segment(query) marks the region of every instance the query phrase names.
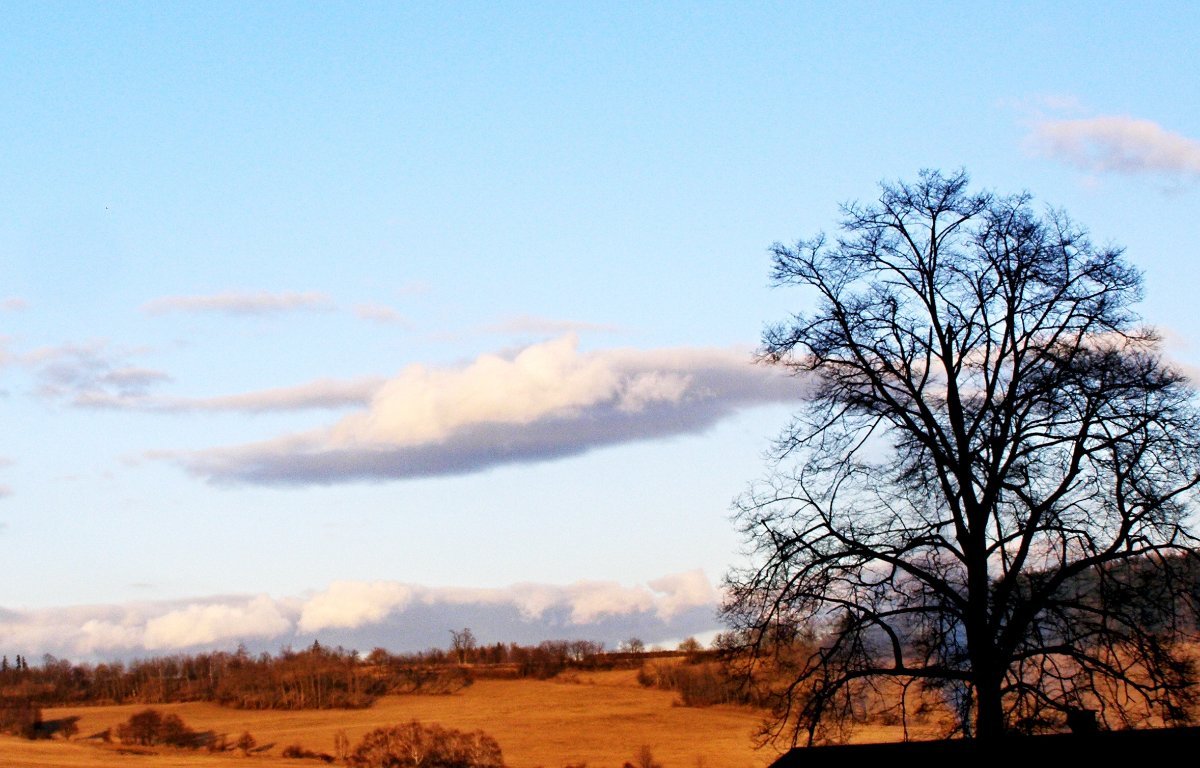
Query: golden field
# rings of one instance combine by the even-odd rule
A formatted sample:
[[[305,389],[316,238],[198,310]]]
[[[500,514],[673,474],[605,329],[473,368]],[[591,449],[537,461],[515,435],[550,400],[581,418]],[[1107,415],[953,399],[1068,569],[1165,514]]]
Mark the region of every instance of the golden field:
[[[216,754],[158,748],[121,751],[118,744],[106,745],[84,738],[122,722],[145,705],[56,708],[44,710],[45,720],[79,715],[79,735],[72,740],[32,741],[0,735],[0,766],[31,768],[98,768],[102,766],[141,768],[229,768],[233,766],[320,766],[318,761],[280,758],[282,749],[295,743],[311,751],[333,753],[335,732],[344,731],[352,746],[373,727],[417,719],[463,730],[483,730],[497,739],[511,768],[557,768],[584,763],[591,768],[620,768],[642,744],[648,745],[664,768],[762,768],[778,757],[775,748],[755,749],[752,737],[764,714],[756,709],[728,706],[689,708],[675,705],[676,694],[638,686],[635,670],[575,674],[549,681],[483,679],[455,694],[390,696],[363,710],[248,711],[223,708],[209,703],[164,704],[154,708],[179,715],[193,729],[228,734],[231,739],[248,730],[265,750],[244,758],[239,751]],[[900,739],[899,728],[860,729],[854,741],[884,741]]]
[[[90,768],[127,765],[148,768],[230,766],[230,760],[257,765],[322,765],[314,760],[285,760],[278,755],[287,745],[298,744],[309,750],[332,753],[335,733],[342,729],[353,746],[371,728],[416,719],[462,730],[483,730],[498,739],[508,765],[518,768],[554,768],[582,762],[593,768],[619,768],[644,743],[666,768],[759,768],[776,758],[774,749],[755,750],[751,738],[763,715],[757,710],[735,707],[689,708],[674,706],[675,694],[639,686],[632,670],[573,675],[561,680],[481,680],[453,695],[408,695],[381,698],[372,708],[357,710],[260,711],[232,710],[207,703],[157,705],[156,710],[177,713],[191,728],[229,734],[232,740],[245,730],[271,749],[246,757],[234,752],[217,754],[154,748],[155,755],[122,754],[84,738],[124,721],[144,705],[61,708],[44,710],[46,720],[79,714],[79,735],[70,743],[60,740],[32,742],[12,737],[0,737],[0,765],[36,768]]]

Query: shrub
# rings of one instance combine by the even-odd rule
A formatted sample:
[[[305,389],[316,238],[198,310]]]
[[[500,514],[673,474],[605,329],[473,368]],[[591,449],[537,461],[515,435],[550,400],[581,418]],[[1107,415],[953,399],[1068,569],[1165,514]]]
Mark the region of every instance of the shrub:
[[[149,708],[132,715],[126,722],[118,725],[116,731],[117,738],[124,744],[132,744],[146,746],[156,744],[159,728],[162,723],[162,714],[155,709]]]
[[[355,768],[503,768],[502,752],[495,739],[481,731],[467,733],[435,724],[425,725],[415,720],[408,723],[378,728],[366,734],[347,758],[347,764]]]
[[[239,737],[235,743],[235,746],[242,751],[243,755],[247,755],[257,744],[256,740],[247,730]]]
[[[196,749],[205,738],[186,725],[178,715],[171,713],[164,715],[153,707],[131,715],[127,722],[117,725],[116,736],[123,743],[143,746],[164,745]]]
[[[326,753],[320,753],[306,749],[299,744],[293,744],[284,748],[281,753],[281,757],[295,759],[310,759],[319,760],[326,763],[333,763],[334,757]]]
[[[41,709],[30,700],[25,698],[17,699],[7,698],[0,700],[0,733],[6,733],[32,739],[37,738],[38,727],[42,721]]]
[[[647,745],[641,745],[636,753],[632,765],[636,768],[662,768],[662,764],[656,761],[649,746]]]

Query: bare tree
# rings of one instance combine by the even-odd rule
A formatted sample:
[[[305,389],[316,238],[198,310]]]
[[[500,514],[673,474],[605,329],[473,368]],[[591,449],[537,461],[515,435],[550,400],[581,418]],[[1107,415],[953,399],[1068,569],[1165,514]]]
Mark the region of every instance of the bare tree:
[[[855,695],[886,681],[938,689],[957,707],[963,734],[991,740],[1014,728],[1090,706],[1110,725],[1147,712],[1171,722],[1186,716],[1193,670],[1177,644],[1194,631],[1194,571],[1184,567],[1198,543],[1185,527],[1197,486],[1200,427],[1193,392],[1179,373],[1161,360],[1157,333],[1141,324],[1131,307],[1141,298],[1141,277],[1117,248],[1097,246],[1060,210],[1035,211],[1028,195],[1006,197],[967,191],[968,177],[926,171],[913,183],[883,184],[877,203],[844,205],[840,236],[773,246],[774,283],[806,287],[818,308],[765,331],[762,359],[804,376],[808,396],[777,443],[769,476],[738,499],[737,516],[751,549],[749,565],[730,572],[724,612],[760,666],[767,653],[807,631],[803,654],[792,644],[790,669],[771,736],[812,741],[849,716]]]
[[[452,649],[455,654],[457,660],[460,665],[465,664],[469,658],[473,659],[477,644],[476,638],[470,628],[465,628],[461,631],[449,630],[452,636]]]

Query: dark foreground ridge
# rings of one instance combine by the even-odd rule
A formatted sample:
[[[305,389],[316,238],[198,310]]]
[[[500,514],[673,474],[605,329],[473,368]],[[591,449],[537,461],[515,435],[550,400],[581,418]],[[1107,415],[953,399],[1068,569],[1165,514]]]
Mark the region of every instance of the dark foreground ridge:
[[[974,740],[961,739],[825,746],[792,748],[773,763],[771,768],[811,768],[824,766],[875,765],[921,765],[921,761],[945,758],[985,758],[992,764],[1008,760],[1019,760],[1024,768],[1045,765],[1071,765],[1070,761],[1087,761],[1085,765],[1116,765],[1118,760],[1135,758],[1154,759],[1173,754],[1200,754],[1200,727],[1107,731],[1088,734],[1070,733],[1011,737],[992,744],[982,744]],[[929,765],[947,764],[930,762]]]

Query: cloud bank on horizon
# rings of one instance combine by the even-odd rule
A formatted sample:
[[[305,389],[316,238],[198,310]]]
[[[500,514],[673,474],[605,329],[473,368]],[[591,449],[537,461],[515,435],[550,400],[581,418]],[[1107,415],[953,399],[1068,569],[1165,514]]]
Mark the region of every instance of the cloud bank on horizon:
[[[189,472],[212,482],[281,485],[331,484],[359,480],[390,480],[471,473],[504,464],[549,460],[579,454],[601,446],[700,432],[741,408],[796,399],[798,383],[776,368],[754,365],[748,354],[730,350],[692,349],[579,351],[577,337],[569,334],[507,354],[486,354],[459,368],[434,368],[413,364],[376,388],[364,409],[352,413],[327,427],[250,444],[187,452],[154,453],[154,457],[174,460]]]
[[[593,639],[613,643],[636,634],[651,643],[719,629],[715,614],[721,596],[701,570],[694,570],[632,586],[606,581],[582,581],[567,585],[517,584],[500,588],[444,588],[389,581],[339,581],[309,596],[274,598],[267,595],[213,596],[191,600],[63,607],[18,611],[0,609],[0,645],[9,653],[42,654],[99,659],[189,650],[229,649],[241,642],[261,648],[320,638],[321,642],[365,649],[376,645],[406,651],[445,646],[447,629],[471,625],[484,642],[535,642],[560,636],[572,639]]]

